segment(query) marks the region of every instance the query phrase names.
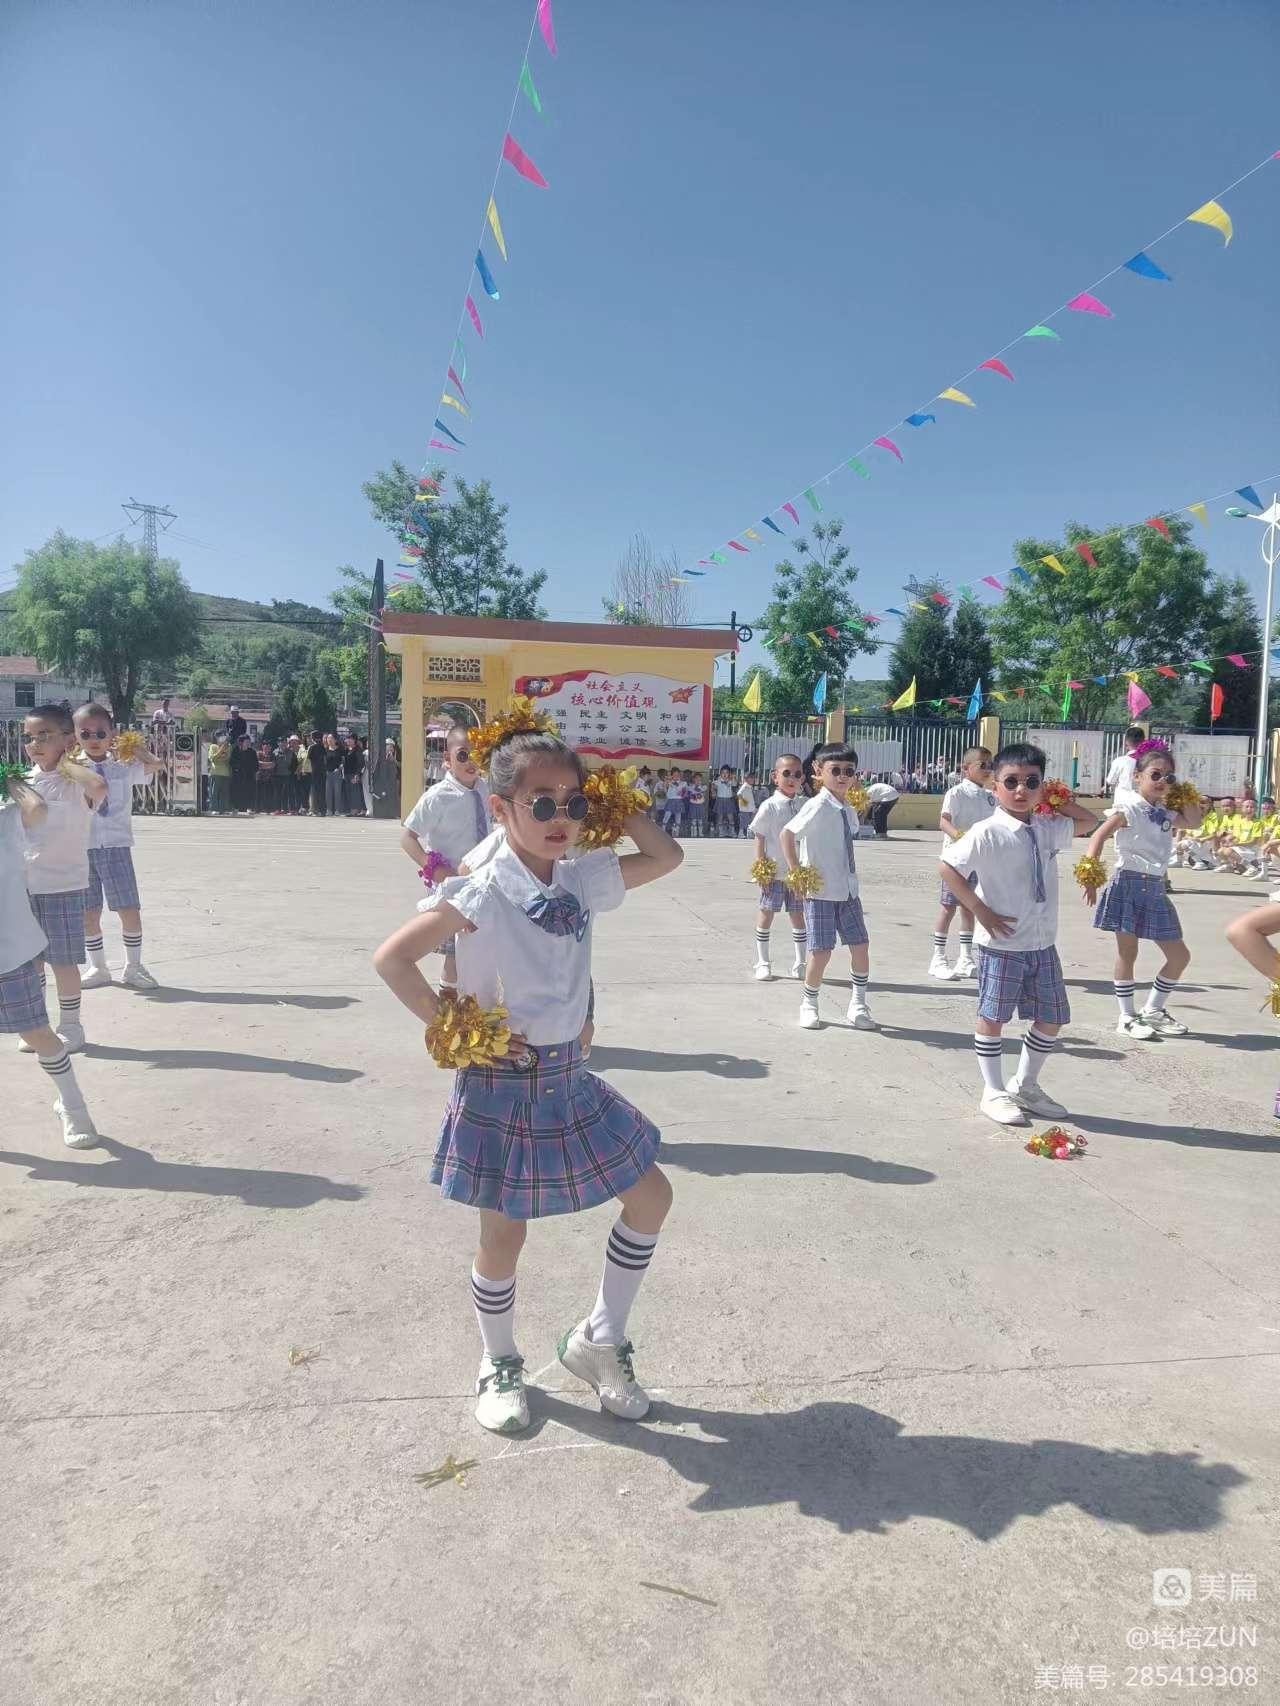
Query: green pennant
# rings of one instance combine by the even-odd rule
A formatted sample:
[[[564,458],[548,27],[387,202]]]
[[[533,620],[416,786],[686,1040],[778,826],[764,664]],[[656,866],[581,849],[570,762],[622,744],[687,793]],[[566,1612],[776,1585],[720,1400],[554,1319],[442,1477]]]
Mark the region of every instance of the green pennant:
[[[522,65],[519,81],[520,87],[528,99],[535,113],[541,116],[543,111],[541,102],[526,61]]]
[[[1061,720],[1065,723],[1070,713],[1072,698],[1072,690],[1069,681],[1064,690],[1063,698],[1061,708]]]
[[[1208,662],[1201,660],[1192,661],[1189,667],[1211,675],[1213,674],[1213,666]]]

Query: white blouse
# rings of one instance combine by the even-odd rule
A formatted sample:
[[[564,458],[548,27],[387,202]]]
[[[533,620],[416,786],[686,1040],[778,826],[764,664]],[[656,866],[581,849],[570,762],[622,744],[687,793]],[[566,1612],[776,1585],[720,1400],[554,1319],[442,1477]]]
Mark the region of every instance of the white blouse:
[[[1115,832],[1116,871],[1133,871],[1144,875],[1163,876],[1167,869],[1173,846],[1173,816],[1166,808],[1148,804],[1137,792],[1121,788],[1117,793],[1112,808],[1112,814],[1123,814],[1126,823]]]
[[[785,865],[780,844],[781,831],[788,827],[805,802],[805,796],[799,794],[790,798],[779,790],[775,790],[756,811],[748,827],[751,834],[761,836],[765,843],[765,856],[778,863],[780,876]]]

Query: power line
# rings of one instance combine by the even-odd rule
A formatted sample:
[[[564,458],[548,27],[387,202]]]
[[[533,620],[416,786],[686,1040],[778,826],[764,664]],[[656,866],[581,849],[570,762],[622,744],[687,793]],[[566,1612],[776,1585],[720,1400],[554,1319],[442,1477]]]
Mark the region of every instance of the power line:
[[[169,507],[142,503],[132,499],[121,506],[135,524],[141,520],[143,527],[143,552],[152,563],[158,559],[157,529],[157,518],[164,524],[160,531],[166,531],[178,517]]]

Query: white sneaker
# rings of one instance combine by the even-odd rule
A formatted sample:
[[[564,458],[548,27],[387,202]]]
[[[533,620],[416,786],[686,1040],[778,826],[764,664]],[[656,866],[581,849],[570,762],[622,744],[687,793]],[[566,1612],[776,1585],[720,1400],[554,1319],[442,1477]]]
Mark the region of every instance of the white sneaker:
[[[100,1138],[85,1107],[68,1108],[60,1101],[53,1103],[54,1111],[61,1119],[65,1146],[75,1149],[88,1149],[98,1146]]]
[[[649,1409],[649,1396],[635,1380],[631,1342],[625,1339],[617,1345],[592,1342],[587,1336],[588,1322],[584,1320],[562,1336],[557,1348],[558,1359],[563,1366],[588,1384],[597,1392],[603,1408],[624,1419],[641,1419]]]
[[[979,1105],[980,1111],[996,1122],[1008,1126],[1024,1126],[1030,1123],[1022,1109],[1007,1092],[985,1087]]]
[[[952,980],[957,974],[950,965],[943,950],[935,949],[929,965],[927,975],[936,979],[946,981]]]
[[[1056,1118],[1066,1117],[1067,1109],[1052,1098],[1036,1083],[1020,1085],[1016,1079],[1007,1086],[1007,1096],[1020,1108],[1043,1117]]]
[[[31,1054],[37,1052],[31,1045],[24,1040],[20,1039],[17,1045],[17,1051],[26,1054]]]
[[[965,979],[977,976],[978,968],[974,958],[962,951],[956,963],[954,970],[954,979]]]
[[[864,1002],[855,1001],[850,1004],[847,1016],[852,1025],[856,1030],[865,1031],[877,1031],[881,1028],[874,1018],[868,1005]]]
[[[757,962],[753,970],[753,976],[756,981],[772,981],[772,973],[768,963]]]
[[[798,1022],[799,1028],[810,1030],[821,1028],[822,1023],[816,1006],[810,1006],[804,1002],[800,1011]]]
[[[523,1377],[524,1359],[517,1354],[492,1358],[486,1353],[482,1356],[476,1381],[478,1400],[474,1413],[478,1422],[491,1431],[508,1434],[523,1431],[529,1424],[529,1412]]]
[[[805,974],[806,966],[806,962],[802,959],[794,964],[787,975],[793,980],[802,980]]]
[[[101,967],[92,966],[90,970],[81,974],[81,989],[89,989],[108,986],[112,984],[113,980],[110,972],[105,966]]]
[[[1137,1040],[1153,1040],[1156,1034],[1152,1027],[1146,1023],[1144,1018],[1121,1014],[1116,1025],[1116,1033]]]
[[[56,1034],[60,1037],[69,1053],[80,1052],[84,1048],[86,1039],[85,1030],[81,1024],[68,1022],[59,1026]]]
[[[158,981],[142,964],[126,967],[121,978],[122,984],[127,987],[142,990],[151,990],[159,987]]]
[[[1181,1037],[1189,1034],[1189,1028],[1164,1009],[1143,1009],[1139,1015],[1141,1022],[1158,1035],[1166,1037]]]

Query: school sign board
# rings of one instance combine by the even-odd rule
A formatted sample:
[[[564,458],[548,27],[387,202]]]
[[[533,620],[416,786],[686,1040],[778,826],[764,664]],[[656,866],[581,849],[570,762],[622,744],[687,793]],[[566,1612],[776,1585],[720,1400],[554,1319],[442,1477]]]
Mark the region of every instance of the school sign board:
[[[576,670],[553,676],[522,676],[515,680],[514,691],[531,699],[537,708],[553,716],[563,739],[580,753],[611,761],[645,757],[691,763],[705,759],[709,752],[712,692],[704,683],[666,676],[600,668]]]

